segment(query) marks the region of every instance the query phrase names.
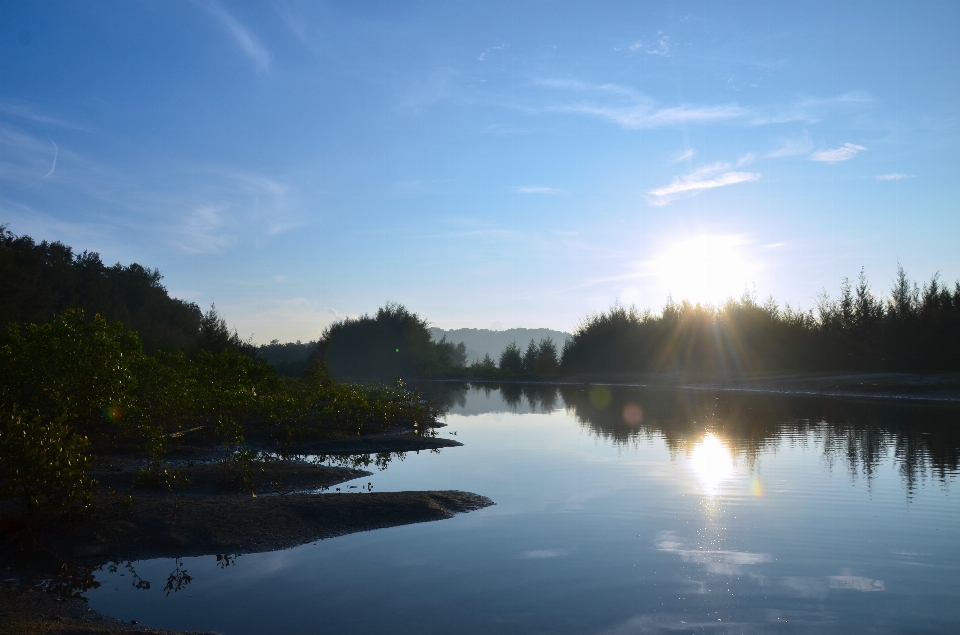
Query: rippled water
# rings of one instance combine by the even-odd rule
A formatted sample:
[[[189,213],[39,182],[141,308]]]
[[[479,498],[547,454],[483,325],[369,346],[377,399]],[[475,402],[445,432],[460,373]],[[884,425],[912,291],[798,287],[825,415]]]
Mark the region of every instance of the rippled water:
[[[280,552],[242,555],[228,562],[213,557],[144,561],[96,575],[103,586],[86,594],[94,608],[147,626],[240,633],[704,633],[835,632],[960,633],[960,501],[957,494],[960,411],[950,408],[681,391],[537,386],[485,390],[454,386],[432,386],[448,411],[441,434],[461,441],[464,446],[408,455],[380,472],[352,483],[377,490],[460,489],[492,497],[496,506],[447,520],[344,536]],[[152,581],[149,591],[134,588],[138,579]]]

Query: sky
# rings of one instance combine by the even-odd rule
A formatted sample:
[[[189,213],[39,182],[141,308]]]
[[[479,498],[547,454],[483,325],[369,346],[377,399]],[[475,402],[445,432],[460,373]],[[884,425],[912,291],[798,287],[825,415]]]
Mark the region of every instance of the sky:
[[[310,2],[136,1],[83,3],[6,1],[0,4],[0,222],[13,232],[97,252],[106,264],[136,262],[161,271],[170,294],[207,307],[212,303],[242,335],[259,342],[316,339],[331,321],[374,311],[387,301],[399,302],[441,328],[550,328],[571,332],[584,317],[618,303],[659,312],[668,297],[715,304],[745,291],[805,310],[864,269],[876,294],[887,293],[899,262],[913,280],[960,279],[960,3],[954,2]]]

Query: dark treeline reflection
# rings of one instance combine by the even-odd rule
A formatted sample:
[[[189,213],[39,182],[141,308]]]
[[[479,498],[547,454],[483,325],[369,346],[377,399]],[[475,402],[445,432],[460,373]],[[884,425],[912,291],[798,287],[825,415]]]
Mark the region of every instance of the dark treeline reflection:
[[[772,450],[786,439],[803,444],[812,438],[822,448],[829,464],[845,462],[852,475],[861,474],[870,480],[883,460],[893,458],[910,490],[918,480],[930,476],[943,480],[956,473],[960,463],[960,410],[951,408],[907,406],[888,402],[866,403],[846,400],[690,390],[647,390],[567,385],[557,388],[568,410],[595,434],[616,444],[628,444],[640,439],[661,436],[673,453],[687,452],[709,432],[720,438],[736,457],[751,466],[763,452]]]
[[[478,414],[486,412],[509,411],[522,413],[535,412],[546,413],[565,406],[555,384],[539,383],[515,383],[465,382],[449,381],[447,382],[414,382],[415,387],[437,408],[439,413],[444,414],[454,411],[461,413]],[[484,403],[474,403],[476,399],[467,400],[471,392],[484,395]]]
[[[909,491],[927,477],[944,480],[960,471],[960,408],[908,405],[889,402],[864,402],[841,399],[690,390],[614,387],[578,384],[473,384],[444,382],[423,385],[420,390],[444,412],[475,414],[485,411],[546,412],[563,407],[593,434],[616,445],[628,445],[661,436],[674,454],[689,452],[709,432],[720,438],[738,460],[752,466],[762,453],[772,451],[781,443],[814,443],[822,448],[828,465],[845,465],[852,475],[872,479],[883,461],[893,459]],[[473,401],[482,401],[480,408],[470,407]]]

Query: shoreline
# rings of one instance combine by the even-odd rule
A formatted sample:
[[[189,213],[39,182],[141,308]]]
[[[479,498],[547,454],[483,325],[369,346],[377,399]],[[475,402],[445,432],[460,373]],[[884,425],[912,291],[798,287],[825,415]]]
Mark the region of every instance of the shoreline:
[[[634,375],[628,374],[606,374],[580,375],[552,380],[536,379],[524,380],[520,379],[502,380],[479,379],[465,380],[456,379],[426,380],[420,381],[449,383],[575,386],[592,386],[692,390],[795,396],[887,400],[943,405],[960,404],[960,373],[919,374],[911,373],[871,373],[841,374],[833,373],[807,374],[747,375],[722,378],[676,373]]]
[[[217,449],[203,446],[188,446],[168,456],[171,469],[176,465],[176,487],[138,487],[134,477],[143,460],[128,452],[100,457],[90,475],[100,482],[95,498],[95,514],[76,528],[57,527],[35,537],[31,551],[17,551],[13,537],[5,537],[0,562],[0,635],[45,633],[122,634],[144,633],[164,635],[175,633],[125,623],[92,610],[80,595],[97,568],[112,563],[158,558],[234,555],[275,551],[358,532],[445,519],[496,504],[485,496],[456,490],[377,492],[357,484],[341,490],[338,485],[372,474],[367,470],[290,460],[258,460],[242,468],[229,462],[210,461]],[[463,445],[455,440],[398,432],[363,437],[315,441],[293,448],[301,455],[347,456],[357,454],[416,452]]]

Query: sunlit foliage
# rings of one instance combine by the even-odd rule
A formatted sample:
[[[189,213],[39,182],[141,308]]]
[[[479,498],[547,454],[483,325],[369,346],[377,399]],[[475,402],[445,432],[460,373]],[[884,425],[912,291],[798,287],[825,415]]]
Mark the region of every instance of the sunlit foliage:
[[[379,431],[400,422],[421,428],[436,414],[418,394],[403,387],[347,385],[333,382],[318,361],[302,379],[280,378],[266,361],[243,353],[247,347],[225,324],[213,308],[203,318],[200,350],[189,356],[182,351],[146,356],[136,333],[96,315],[90,320],[82,310],[70,310],[43,324],[10,324],[0,338],[0,499],[17,500],[21,518],[36,526],[69,512],[89,510],[94,483],[88,476],[95,452],[140,450],[145,468],[137,476],[137,485],[174,488],[184,485],[180,473],[167,468],[165,457],[169,442],[184,430],[194,430],[199,439],[224,447],[224,476],[246,482],[256,453],[249,445],[250,437],[282,450],[285,445],[315,438],[347,436]]]
[[[561,368],[562,374],[659,372],[758,373],[773,371],[943,371],[960,369],[960,282],[951,290],[935,276],[921,288],[909,281],[900,267],[889,297],[875,295],[862,271],[856,285],[845,279],[838,299],[824,293],[819,297],[816,311],[800,312],[788,306],[780,308],[772,298],[761,305],[748,293],[717,308],[670,300],[660,315],[619,306],[585,319],[563,350]]]

